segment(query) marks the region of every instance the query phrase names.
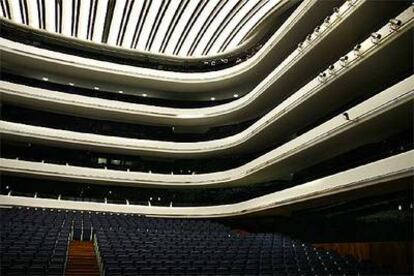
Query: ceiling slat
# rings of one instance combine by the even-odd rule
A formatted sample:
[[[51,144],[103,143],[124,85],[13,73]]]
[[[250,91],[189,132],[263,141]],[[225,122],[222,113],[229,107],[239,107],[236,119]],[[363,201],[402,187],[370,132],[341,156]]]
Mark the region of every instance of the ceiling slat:
[[[137,44],[137,49],[144,51],[152,29],[153,29],[155,20],[159,10],[163,2],[164,1],[152,1],[149,9],[148,14],[144,23],[140,37]]]
[[[37,11],[38,7],[37,5],[37,1],[29,0],[30,1],[26,1],[27,5],[27,12],[29,19],[29,26],[35,28],[40,28],[38,12]]]
[[[45,3],[45,21],[46,25],[45,27],[47,31],[52,32],[56,32],[56,4],[55,0],[45,0],[44,5]]]
[[[227,37],[225,41],[221,46],[219,51],[221,52],[225,51],[228,47],[229,45],[234,39],[249,19],[255,15],[262,7],[271,2],[270,1],[272,0],[263,0],[256,2],[256,3],[252,8],[243,18],[231,32],[229,36]]]
[[[91,0],[81,0],[80,3],[80,10],[79,15],[78,28],[77,37],[81,39],[87,39],[88,24],[89,18],[90,8],[91,4]]]
[[[9,7],[10,11],[10,15],[12,20],[18,23],[23,24],[23,20],[20,9],[20,5],[19,0],[8,0]]]
[[[116,46],[118,36],[119,32],[124,9],[127,2],[126,0],[118,0],[115,2],[115,6],[111,24],[107,43],[111,45]]]
[[[219,5],[218,4],[211,14],[209,15],[208,20],[203,27],[203,28],[199,33],[196,38],[193,42],[189,51],[187,55],[201,54],[202,50],[208,42],[212,35],[219,25],[223,22],[224,18],[229,12],[233,6],[233,5],[237,3],[236,1],[221,1]]]
[[[228,46],[228,48],[232,48],[238,46],[240,43],[249,32],[251,29],[255,27],[257,23],[261,21],[261,19],[269,13],[275,5],[274,1],[270,1],[265,5],[263,6],[256,12],[247,20],[233,40]]]
[[[182,46],[195,22],[204,8],[207,4],[207,1],[203,0],[200,0],[196,7],[193,11],[190,17],[188,18],[189,20],[185,22],[185,26],[182,33],[181,33],[176,45],[175,45],[173,53],[174,55],[178,55],[180,51]]]
[[[159,35],[162,39],[163,40],[159,39],[155,41],[155,44],[161,44],[159,45],[154,45],[155,48],[159,48],[158,52],[164,53],[167,45],[171,37],[171,36],[175,29],[184,12],[187,7],[190,0],[184,0],[182,1],[174,1],[170,7],[171,10],[174,10],[174,12],[167,12],[167,18],[166,18],[161,26],[161,32],[160,30]],[[176,4],[179,3],[178,7],[174,4]]]
[[[71,36],[71,32],[72,16],[72,1],[64,0],[62,2],[62,34],[67,36]]]
[[[133,40],[135,30],[140,18],[139,14],[140,15],[146,1],[142,1],[138,0],[140,1],[134,1],[133,6],[132,4],[131,12],[132,16],[130,16],[129,20],[126,25],[124,36],[121,45],[122,46],[126,48],[130,48]]]
[[[92,40],[96,42],[102,42],[102,38],[104,30],[104,26],[108,4],[108,0],[99,0],[97,4],[97,8],[96,13],[94,27],[93,33]]]
[[[237,3],[226,16],[225,18],[217,28],[212,28],[215,30],[214,32],[211,36],[208,42],[205,46],[203,50],[202,55],[208,55],[211,49],[214,45],[217,40],[228,26],[229,24],[233,19],[243,8],[248,2],[247,0],[241,0],[243,1],[238,1]]]

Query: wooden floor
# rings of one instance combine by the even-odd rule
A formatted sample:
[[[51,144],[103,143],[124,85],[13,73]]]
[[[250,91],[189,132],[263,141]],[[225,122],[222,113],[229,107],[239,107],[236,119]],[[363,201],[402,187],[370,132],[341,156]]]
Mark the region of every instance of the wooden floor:
[[[68,262],[65,275],[70,276],[99,276],[99,270],[95,252],[93,242],[89,241],[78,241],[72,240],[69,246],[69,251]]]

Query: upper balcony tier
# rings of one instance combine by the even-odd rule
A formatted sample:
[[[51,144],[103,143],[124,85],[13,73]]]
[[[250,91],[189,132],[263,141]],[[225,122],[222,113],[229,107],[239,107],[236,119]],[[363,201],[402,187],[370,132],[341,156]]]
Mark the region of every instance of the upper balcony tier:
[[[406,1],[385,1],[377,2],[360,0],[347,2],[332,13],[332,5],[336,1],[304,1],[251,59],[229,68],[213,72],[186,73],[144,68],[70,54],[14,41],[6,37],[1,38],[2,70],[37,79],[47,78],[51,81],[65,84],[72,83],[80,87],[92,88],[97,87],[104,91],[111,91],[117,93],[121,91],[126,94],[143,95],[144,93],[150,97],[172,99],[211,100],[233,99],[236,95],[240,96],[251,93],[269,74],[278,65],[285,82],[293,76],[297,80],[290,85],[299,87],[311,77],[317,74],[342,53],[350,49],[355,43],[375,30],[387,20],[397,15],[408,5]],[[304,40],[300,47],[295,50],[299,42]],[[283,66],[282,62],[290,54]]]
[[[17,160],[2,158],[0,164],[0,170],[5,173],[33,176],[39,177],[99,184],[107,184],[127,186],[190,187],[214,187],[239,186],[265,182],[278,179],[286,179],[289,175],[309,166],[358,147],[364,144],[379,141],[402,130],[412,127],[412,102],[414,95],[412,91],[395,91],[391,89],[377,95],[351,108],[344,113],[337,116],[273,150],[245,164],[235,168],[215,172],[190,175],[176,175],[156,173],[99,169],[81,166],[59,165],[48,163]],[[354,140],[350,137],[359,137]]]
[[[19,85],[3,81],[0,90],[4,101],[36,108],[46,109],[60,113],[97,119],[158,125],[192,127],[209,127],[239,123],[248,120],[255,119],[265,114],[283,101],[288,102],[309,91],[328,90],[335,92],[339,89],[346,89],[349,85],[343,85],[344,79],[354,80],[363,74],[367,76],[363,79],[374,83],[378,78],[391,80],[412,70],[411,55],[412,57],[412,37],[409,33],[412,31],[414,14],[411,8],[409,8],[388,23],[364,41],[357,44],[351,52],[346,51],[338,53],[336,60],[341,56],[340,60],[332,64],[315,78],[318,74],[301,74],[304,69],[296,64],[286,72],[285,62],[263,81],[259,86],[246,96],[231,102],[211,107],[197,108],[171,108],[103,99],[70,93]],[[375,78],[370,72],[374,71],[378,74]],[[399,26],[394,25],[394,21],[399,21]],[[364,89],[364,87],[352,87],[358,89]],[[361,83],[357,82],[349,84],[354,85]],[[302,58],[307,59],[309,53]],[[292,80],[298,78],[298,82]],[[306,79],[305,84],[301,81]]]

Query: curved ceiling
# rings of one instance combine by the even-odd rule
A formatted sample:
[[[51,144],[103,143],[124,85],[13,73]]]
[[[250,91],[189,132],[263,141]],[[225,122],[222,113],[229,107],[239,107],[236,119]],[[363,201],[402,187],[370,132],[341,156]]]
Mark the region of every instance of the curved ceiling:
[[[115,0],[0,0],[2,17],[9,19],[16,23],[74,38],[147,52],[185,57],[197,57],[214,55],[230,51],[243,44],[250,36],[267,15],[279,6],[281,0],[260,0],[256,1],[238,0]]]

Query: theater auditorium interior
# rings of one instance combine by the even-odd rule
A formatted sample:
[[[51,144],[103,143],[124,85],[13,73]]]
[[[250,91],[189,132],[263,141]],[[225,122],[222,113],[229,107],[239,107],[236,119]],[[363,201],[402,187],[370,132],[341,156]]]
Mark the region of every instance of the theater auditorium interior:
[[[0,275],[152,275],[413,275],[413,185],[414,181],[413,106],[414,93],[413,52],[414,5],[412,1],[380,0],[0,0],[1,99],[0,214]]]

